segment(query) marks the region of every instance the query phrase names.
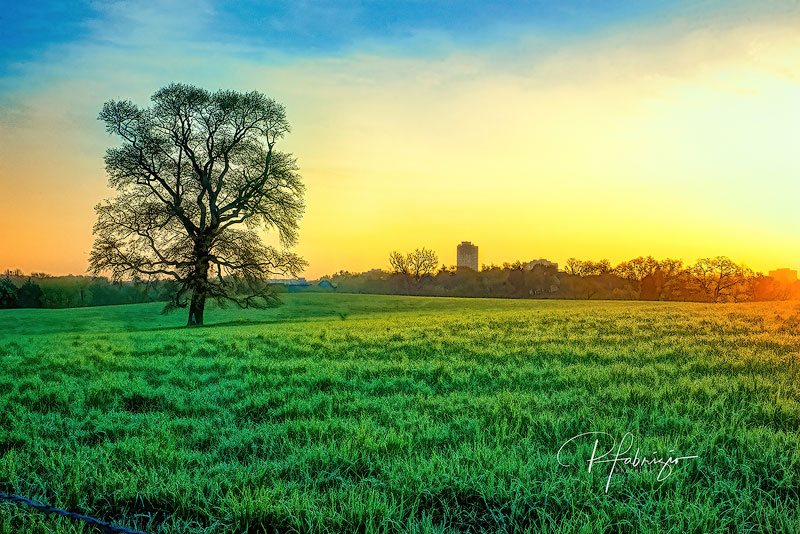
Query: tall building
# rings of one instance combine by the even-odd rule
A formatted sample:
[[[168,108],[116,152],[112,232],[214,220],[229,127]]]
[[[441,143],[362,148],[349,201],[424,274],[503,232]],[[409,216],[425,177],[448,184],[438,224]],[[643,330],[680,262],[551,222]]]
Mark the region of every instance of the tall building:
[[[777,269],[778,270],[769,271],[769,276],[777,281],[781,283],[787,284],[791,284],[798,280],[798,271],[787,268]]]
[[[467,267],[477,272],[478,270],[478,247],[467,240],[457,246],[457,268]]]

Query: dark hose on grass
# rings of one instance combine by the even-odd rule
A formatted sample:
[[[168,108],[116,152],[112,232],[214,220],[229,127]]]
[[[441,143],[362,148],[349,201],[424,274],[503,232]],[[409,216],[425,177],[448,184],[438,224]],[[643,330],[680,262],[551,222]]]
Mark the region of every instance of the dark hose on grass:
[[[24,504],[45,514],[55,514],[74,519],[79,519],[95,527],[105,533],[120,534],[147,534],[141,531],[130,530],[123,527],[116,526],[89,516],[76,513],[48,506],[17,495],[8,494],[0,492],[0,502],[5,500]]]

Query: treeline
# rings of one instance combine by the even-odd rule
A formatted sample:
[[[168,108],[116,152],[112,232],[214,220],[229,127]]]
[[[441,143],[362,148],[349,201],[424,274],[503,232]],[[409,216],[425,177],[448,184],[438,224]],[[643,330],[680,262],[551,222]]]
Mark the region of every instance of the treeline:
[[[75,276],[52,276],[45,273],[37,272],[26,275],[19,270],[7,270],[0,278],[0,308],[63,308],[137,303],[167,300],[167,282],[112,282],[103,277]]]
[[[620,280],[629,283],[637,299],[646,300],[698,301],[703,302],[731,302],[783,300],[800,298],[800,282],[787,283],[777,280],[735,262],[725,256],[702,258],[690,265],[685,265],[683,261],[674,259],[657,260],[650,256],[635,258],[612,267],[608,259],[597,262],[579,260],[575,258],[568,259],[565,268],[565,274],[569,276],[568,289],[578,298],[583,291],[590,299],[596,294],[606,294],[609,286],[618,285]]]
[[[758,273],[723,256],[701,259],[690,265],[675,259],[657,260],[651,257],[639,257],[614,266],[608,260],[586,261],[570,258],[561,272],[551,265],[518,262],[499,265],[483,265],[478,273],[472,269],[443,266],[422,271],[409,269],[394,256],[393,271],[374,270],[362,273],[341,272],[324,277],[338,292],[473,297],[583,299],[658,300],[712,302],[737,302],[796,299],[800,297],[800,282],[786,283]]]
[[[391,271],[376,269],[361,273],[343,271],[322,277],[319,284],[290,286],[271,284],[273,291],[331,291],[357,293],[468,297],[629,300],[656,300],[718,302],[737,302],[800,299],[800,281],[781,281],[754,271],[723,256],[701,259],[690,265],[675,259],[656,260],[652,257],[639,257],[613,266],[608,260],[588,261],[569,258],[561,272],[552,264],[513,262],[500,265],[483,265],[479,271],[437,264],[436,254],[424,248],[404,255],[393,253],[390,258]],[[53,276],[38,272],[25,274],[18,270],[8,270],[0,276],[0,308],[61,308],[168,301],[175,282],[166,280],[143,282],[113,282],[103,277],[77,276]]]

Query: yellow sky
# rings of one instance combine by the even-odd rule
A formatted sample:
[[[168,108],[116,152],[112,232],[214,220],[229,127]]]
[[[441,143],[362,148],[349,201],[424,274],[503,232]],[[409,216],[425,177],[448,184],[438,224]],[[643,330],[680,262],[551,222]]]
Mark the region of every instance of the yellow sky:
[[[179,80],[214,88],[258,89],[285,103],[294,130],[284,143],[298,158],[307,187],[307,207],[297,251],[311,263],[305,275],[312,278],[341,269],[356,271],[388,266],[388,253],[423,246],[437,250],[442,263],[455,264],[455,244],[468,239],[479,246],[481,263],[547,258],[562,263],[568,256],[616,262],[640,255],[679,257],[690,263],[700,256],[727,255],[758,270],[800,266],[800,77],[800,36],[796,20],[769,20],[721,27],[655,28],[639,32],[617,32],[539,53],[534,37],[513,46],[513,54],[500,47],[414,58],[358,54],[269,65],[261,61],[232,58],[224,75],[178,70]],[[144,105],[149,94],[171,80],[120,76],[110,81],[93,78],[91,65],[115,59],[105,51],[67,55],[66,62],[80,60],[76,76],[18,93],[2,118],[0,172],[3,199],[0,214],[0,266],[57,273],[84,273],[92,241],[93,205],[111,193],[105,187],[102,153],[115,140],[106,137],[95,118],[104,100],[129,97]]]

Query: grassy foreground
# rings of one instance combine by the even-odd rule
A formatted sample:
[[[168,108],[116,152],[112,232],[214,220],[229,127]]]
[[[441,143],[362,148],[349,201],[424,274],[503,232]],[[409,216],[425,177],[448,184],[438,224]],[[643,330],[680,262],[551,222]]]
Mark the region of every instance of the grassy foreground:
[[[270,311],[210,310],[207,328],[183,330],[184,314],[158,316],[160,304],[65,310],[0,310],[0,489],[127,526],[158,533],[332,532],[800,532],[800,303],[717,305],[671,303],[530,301],[309,294],[285,296],[286,306]],[[617,472],[605,494],[608,465],[585,469],[591,442],[573,454],[576,467],[560,467],[555,455],[563,441],[587,431],[606,431],[619,439],[631,430],[645,451],[700,456],[680,464],[669,478],[658,483],[653,470]],[[81,524],[0,502],[0,533],[91,532]]]

